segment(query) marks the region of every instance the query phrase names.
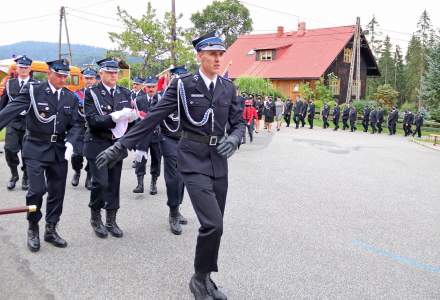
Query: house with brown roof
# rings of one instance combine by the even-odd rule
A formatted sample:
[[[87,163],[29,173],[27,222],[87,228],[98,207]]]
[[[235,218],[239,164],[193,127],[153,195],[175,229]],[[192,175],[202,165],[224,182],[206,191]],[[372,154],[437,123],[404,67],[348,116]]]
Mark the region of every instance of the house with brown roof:
[[[282,26],[278,27],[276,33],[264,34],[251,34],[239,36],[237,40],[231,45],[224,55],[223,68],[229,65],[228,74],[229,78],[234,79],[243,76],[251,76],[269,79],[276,88],[283,94],[294,99],[299,95],[299,88],[301,83],[309,82],[311,87],[315,86],[316,81],[324,78],[326,83],[331,89],[335,98],[340,102],[344,102],[346,97],[354,37],[356,26],[349,26],[314,29],[307,30],[305,22],[300,22],[298,26],[298,31],[286,32]],[[360,79],[361,98],[365,98],[367,76],[380,76],[377,63],[364,35],[362,33],[361,37],[360,62]],[[352,97],[355,97],[357,81],[353,79]],[[327,79],[332,72],[334,76],[331,80]]]

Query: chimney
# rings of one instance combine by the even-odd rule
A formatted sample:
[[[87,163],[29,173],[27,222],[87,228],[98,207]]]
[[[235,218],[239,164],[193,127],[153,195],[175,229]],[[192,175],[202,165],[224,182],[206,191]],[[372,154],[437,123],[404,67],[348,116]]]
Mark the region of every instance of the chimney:
[[[284,27],[282,26],[278,26],[277,29],[277,37],[279,37],[283,36],[284,32]]]
[[[299,21],[298,26],[297,36],[301,36],[300,37],[305,35],[306,31],[306,23],[304,22],[300,22]]]

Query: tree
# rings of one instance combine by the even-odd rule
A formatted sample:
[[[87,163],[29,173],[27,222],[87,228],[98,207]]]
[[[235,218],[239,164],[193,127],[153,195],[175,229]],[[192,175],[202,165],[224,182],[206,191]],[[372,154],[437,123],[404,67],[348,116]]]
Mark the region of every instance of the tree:
[[[241,92],[266,96],[280,97],[284,99],[286,98],[279,91],[275,89],[270,81],[266,79],[257,77],[248,77],[244,76],[236,79],[233,83],[239,88]]]
[[[378,56],[382,47],[382,41],[377,37],[382,35],[382,33],[377,31],[377,27],[379,26],[379,23],[376,18],[374,14],[372,18],[370,21],[367,25],[368,31],[369,41],[368,41],[373,53],[376,57]]]
[[[156,11],[152,6],[148,1],[147,10],[140,18],[135,18],[128,14],[128,12],[118,6],[117,10],[117,14],[126,29],[120,33],[110,32],[109,37],[111,41],[118,44],[118,49],[115,53],[128,52],[129,55],[142,58],[142,64],[133,66],[136,73],[141,76],[154,75],[166,68],[170,66],[171,62],[170,50],[173,43],[175,47],[176,57],[177,64],[195,64],[195,57],[193,49],[191,48],[185,31],[179,27],[176,26],[177,38],[174,43],[170,37],[171,27],[171,13],[166,13],[163,21],[159,20],[156,15]],[[181,15],[175,19],[181,19]]]
[[[432,118],[440,122],[440,43],[437,43],[433,48],[428,58],[428,65],[426,74],[423,79],[423,81],[421,97],[425,102]]]
[[[394,90],[390,84],[386,84],[379,86],[375,94],[375,99],[385,107],[389,109],[396,104],[398,93],[396,90]]]
[[[387,35],[384,40],[382,48],[380,52],[380,57],[378,61],[379,67],[379,68],[382,72],[381,84],[386,84],[393,81],[392,74],[393,76],[395,72],[394,68],[395,69],[394,63],[392,55],[392,45],[390,39],[391,38]]]
[[[408,47],[407,53],[405,58],[406,62],[405,71],[405,80],[406,86],[404,90],[404,94],[403,101],[408,102],[416,103],[418,96],[419,91],[421,74],[422,70],[422,61],[423,63],[422,54],[422,46],[420,40],[417,36],[413,35],[410,40]]]
[[[239,35],[251,32],[252,30],[252,20],[248,9],[237,0],[225,0],[223,1],[214,1],[201,12],[199,12],[192,14],[191,19],[194,25],[195,32],[199,35],[205,34],[209,32],[217,31],[221,34],[225,36],[225,43],[228,48],[239,36]]]
[[[394,66],[395,64],[394,73],[394,89],[399,93],[397,106],[403,104],[403,95],[406,84],[405,79],[405,67],[403,59],[402,51],[399,45],[396,45],[395,51],[394,54]]]

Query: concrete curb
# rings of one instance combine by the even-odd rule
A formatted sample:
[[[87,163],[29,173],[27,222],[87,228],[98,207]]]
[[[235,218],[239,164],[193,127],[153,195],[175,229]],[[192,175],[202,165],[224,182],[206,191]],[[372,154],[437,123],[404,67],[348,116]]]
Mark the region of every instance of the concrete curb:
[[[429,148],[433,150],[440,151],[440,145],[439,147],[432,145],[434,144],[425,143],[427,142],[418,141],[417,139],[413,138],[412,138],[409,140],[417,144],[418,144],[427,148]]]

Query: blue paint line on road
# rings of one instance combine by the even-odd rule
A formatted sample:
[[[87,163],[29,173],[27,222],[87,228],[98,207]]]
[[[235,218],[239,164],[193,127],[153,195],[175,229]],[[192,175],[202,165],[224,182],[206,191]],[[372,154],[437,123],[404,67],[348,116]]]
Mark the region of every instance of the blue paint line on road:
[[[435,273],[440,273],[440,267],[435,266],[423,263],[411,258],[405,257],[383,249],[378,248],[372,245],[362,241],[358,240],[353,240],[353,244],[371,253],[377,254],[391,259],[405,265],[417,268],[418,269]]]

